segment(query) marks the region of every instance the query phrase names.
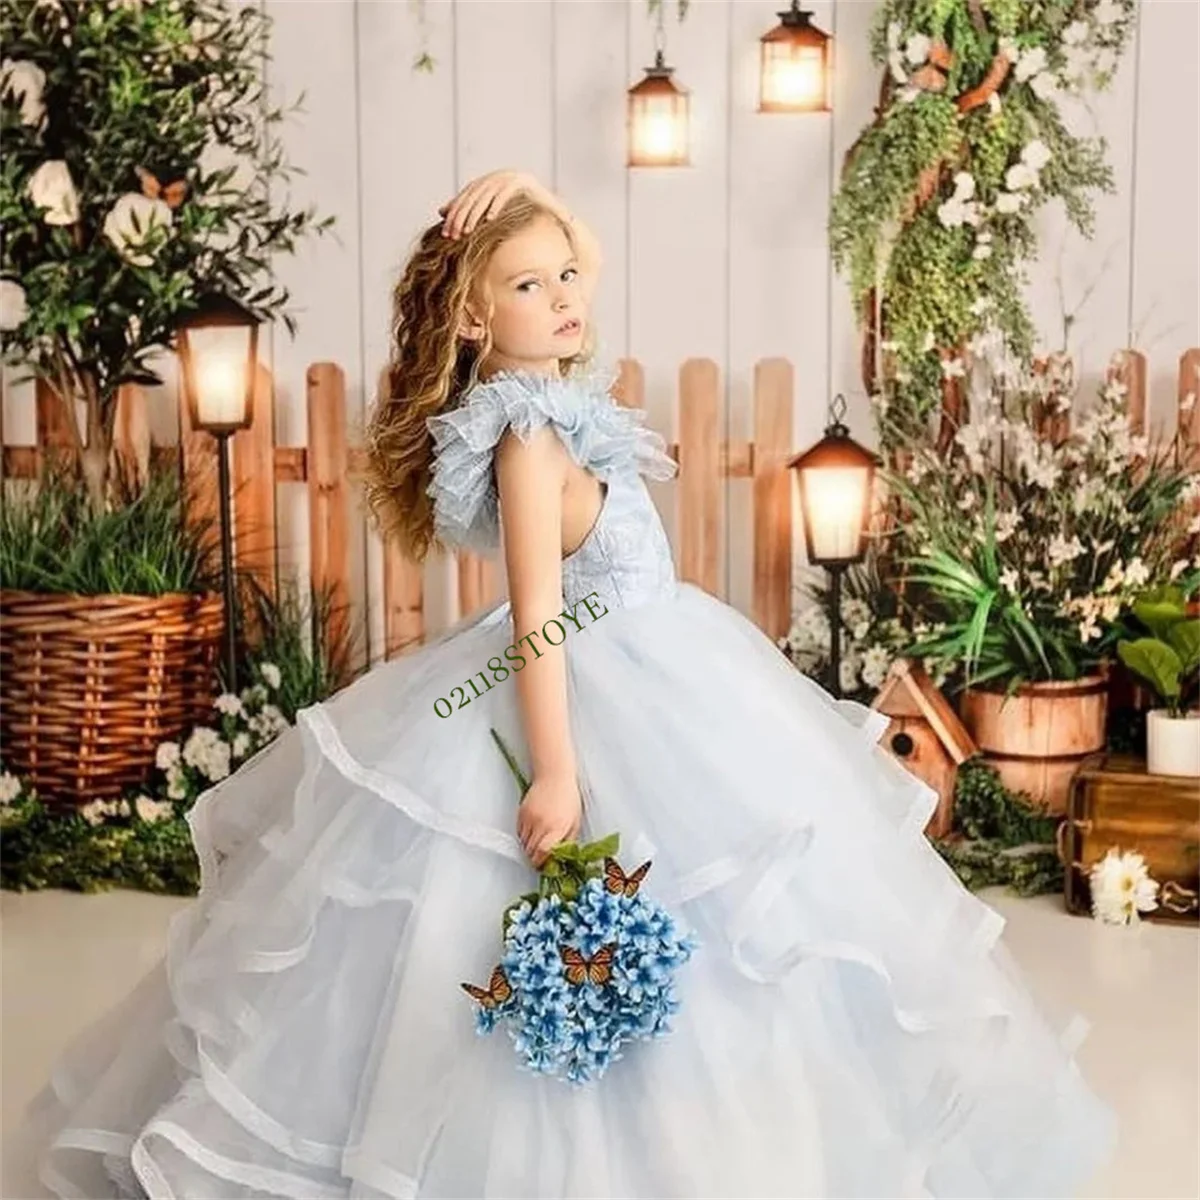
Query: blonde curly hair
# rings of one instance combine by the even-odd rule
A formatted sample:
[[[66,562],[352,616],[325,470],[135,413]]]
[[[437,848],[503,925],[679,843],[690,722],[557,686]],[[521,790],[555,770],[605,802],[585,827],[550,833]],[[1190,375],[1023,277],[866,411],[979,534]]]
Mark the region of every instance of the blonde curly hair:
[[[433,439],[425,420],[452,407],[476,383],[493,347],[490,326],[479,342],[460,338],[458,331],[470,299],[486,303],[481,284],[492,256],[502,243],[541,217],[551,217],[563,230],[574,252],[579,251],[570,225],[524,193],[516,194],[499,213],[458,238],[444,238],[440,221],[422,232],[392,293],[391,350],[379,392],[366,421],[362,466],[356,474],[367,504],[368,518],[385,540],[394,538],[405,556],[420,564],[431,551],[447,549],[435,535],[432,499],[425,493],[432,475]],[[589,362],[594,344],[589,322],[584,345],[578,354],[558,360],[563,375]]]

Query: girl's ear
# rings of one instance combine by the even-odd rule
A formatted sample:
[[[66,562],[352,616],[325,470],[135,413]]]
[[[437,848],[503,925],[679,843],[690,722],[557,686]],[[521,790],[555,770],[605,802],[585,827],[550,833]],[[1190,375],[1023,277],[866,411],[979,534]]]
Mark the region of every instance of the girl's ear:
[[[482,340],[486,332],[486,322],[479,314],[475,303],[472,299],[465,305],[458,324],[458,336],[465,340],[474,341]]]
[[[464,314],[459,323],[458,330],[458,336],[464,340],[473,341],[478,341],[482,339],[486,328],[483,323],[473,318],[468,314]]]

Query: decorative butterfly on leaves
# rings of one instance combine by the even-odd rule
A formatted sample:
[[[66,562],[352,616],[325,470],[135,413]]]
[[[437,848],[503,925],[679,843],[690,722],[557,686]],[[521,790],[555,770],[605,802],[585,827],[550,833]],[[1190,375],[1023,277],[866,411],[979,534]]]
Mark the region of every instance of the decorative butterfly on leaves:
[[[151,199],[162,199],[172,209],[179,207],[187,195],[189,185],[184,177],[177,179],[164,185],[153,173],[141,166],[136,166],[134,170],[138,177],[143,195]]]
[[[565,965],[565,974],[568,982],[573,986],[579,987],[586,981],[601,987],[610,981],[612,974],[612,966],[616,949],[616,943],[609,943],[596,952],[589,960],[578,950],[565,946],[560,946],[560,955]]]
[[[488,989],[486,990],[466,982],[459,984],[468,994],[486,1009],[495,1009],[512,997],[513,990],[501,965],[497,965],[492,972]]]
[[[637,892],[653,861],[649,860],[627,876],[614,858],[606,857],[604,864],[605,890],[612,894],[622,894],[631,899]]]

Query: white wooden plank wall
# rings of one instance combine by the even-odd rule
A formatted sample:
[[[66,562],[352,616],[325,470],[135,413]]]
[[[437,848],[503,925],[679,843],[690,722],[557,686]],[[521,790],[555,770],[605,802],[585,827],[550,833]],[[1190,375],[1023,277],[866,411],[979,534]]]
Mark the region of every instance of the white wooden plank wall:
[[[687,356],[709,356],[719,364],[725,384],[723,422],[727,437],[748,437],[754,361],[779,354],[796,364],[795,431],[797,449],[820,436],[830,395],[845,392],[853,434],[868,443],[873,436],[858,369],[858,342],[845,284],[829,277],[825,227],[832,171],[870,116],[879,82],[866,45],[874,0],[812,0],[815,22],[836,35],[835,109],[831,115],[789,116],[756,114],[758,37],[774,23],[780,0],[695,0],[683,25],[667,0],[667,54],[693,98],[693,166],[685,170],[626,170],[624,92],[653,58],[654,32],[643,0],[428,0],[427,21],[433,73],[410,69],[420,43],[416,13],[406,0],[259,0],[274,20],[269,80],[274,102],[291,103],[303,88],[306,108],[281,131],[290,161],[307,172],[290,183],[293,200],[338,215],[337,237],[310,241],[277,269],[292,291],[300,331],[294,343],[280,325],[265,344],[279,387],[278,437],[283,444],[305,440],[305,366],[329,358],[345,368],[351,430],[358,430],[386,357],[392,286],[408,246],[456,187],[481,172],[506,166],[535,171],[598,229],[607,262],[596,313],[604,352],[637,357],[645,366],[650,419],[670,438],[677,368]],[[1200,19],[1197,0],[1143,0],[1137,34],[1110,93],[1070,109],[1071,125],[1105,135],[1118,191],[1098,200],[1095,241],[1068,232],[1058,210],[1043,216],[1043,258],[1032,268],[1029,295],[1045,346],[1062,342],[1060,291],[1075,318],[1070,340],[1086,384],[1099,378],[1110,351],[1132,341],[1151,355],[1151,421],[1160,428],[1173,412],[1177,355],[1200,342],[1200,88],[1194,66]],[[733,480],[727,489],[724,597],[744,612],[750,606],[750,484]],[[287,569],[307,575],[304,496],[299,486],[279,508]],[[436,631],[456,616],[453,572],[440,560],[426,571],[430,625]],[[379,595],[381,550],[372,536],[353,546],[356,596]],[[4,427],[9,441],[33,440],[29,389],[16,388],[7,395]],[[361,631],[375,660],[383,643],[378,603]],[[675,527],[671,487],[652,485],[670,531]]]

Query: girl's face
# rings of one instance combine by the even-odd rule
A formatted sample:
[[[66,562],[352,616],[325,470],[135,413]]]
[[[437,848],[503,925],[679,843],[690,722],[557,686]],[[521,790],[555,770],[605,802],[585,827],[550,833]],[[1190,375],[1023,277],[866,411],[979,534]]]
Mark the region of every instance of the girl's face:
[[[492,255],[482,279],[483,304],[469,303],[470,322],[463,335],[478,339],[490,324],[493,347],[485,365],[487,370],[516,369],[556,375],[560,372],[559,360],[579,353],[583,343],[587,316],[585,297],[580,287],[576,259],[563,229],[550,217],[539,217],[524,229],[502,242]],[[492,304],[490,320],[487,315],[487,300]]]

